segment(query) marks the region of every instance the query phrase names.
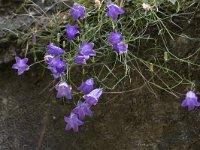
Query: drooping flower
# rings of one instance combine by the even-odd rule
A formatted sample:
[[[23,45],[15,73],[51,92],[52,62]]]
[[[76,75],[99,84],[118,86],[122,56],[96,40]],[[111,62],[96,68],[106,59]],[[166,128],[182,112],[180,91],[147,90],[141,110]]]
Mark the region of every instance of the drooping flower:
[[[84,41],[82,41],[81,45],[78,51],[78,55],[74,58],[74,62],[78,64],[86,64],[86,60],[88,60],[90,56],[96,56],[96,52],[94,50],[93,52],[94,43],[88,43]]]
[[[88,43],[84,41],[83,40],[81,46],[78,51],[78,55],[85,56],[96,56],[96,52],[94,50],[93,52],[94,43]]]
[[[127,44],[121,42],[119,43],[118,43],[114,45],[113,46],[114,50],[120,55],[123,53],[127,52]]]
[[[86,64],[86,60],[90,59],[89,58],[89,56],[83,56],[79,55],[74,58],[74,62],[77,64]]]
[[[67,131],[71,129],[75,130],[74,131],[74,132],[78,132],[78,128],[79,126],[85,124],[80,120],[79,120],[77,115],[73,113],[71,113],[69,117],[64,117],[64,120],[67,124],[65,128],[66,132]]]
[[[65,61],[62,60],[58,57],[54,57],[56,58],[51,58],[48,64],[49,64],[47,68],[51,71],[55,79],[59,78],[59,77],[64,75],[64,70],[65,72],[66,66]]]
[[[21,58],[16,56],[15,58],[16,62],[17,63],[13,64],[12,68],[15,69],[19,70],[18,71],[18,75],[20,75],[24,73],[24,71],[25,71],[29,70],[29,66],[28,65],[27,66],[28,58],[21,59]]]
[[[125,12],[125,11],[113,3],[109,2],[106,7],[107,9],[107,10],[106,16],[108,16],[112,18],[113,20],[117,20],[118,19],[118,15],[126,13]]]
[[[121,34],[117,32],[110,32],[110,35],[108,39],[108,42],[112,44],[113,45],[119,43],[123,40],[123,38]]]
[[[93,90],[88,94],[83,96],[83,97],[86,101],[88,104],[92,105],[96,105],[98,101],[100,96],[101,96],[103,91],[102,88],[98,88]]]
[[[78,90],[83,92],[84,94],[85,95],[89,93],[93,90],[94,83],[94,79],[92,78],[89,79],[82,83],[80,87],[77,88]]]
[[[61,48],[56,46],[52,43],[51,42],[48,46],[47,44],[47,50],[48,48],[47,53],[47,54],[52,55],[60,55],[64,54],[63,48],[62,50]]]
[[[55,56],[49,55],[48,54],[44,56],[44,61],[48,64],[51,62],[54,57]]]
[[[85,11],[85,7],[80,5],[81,4],[74,3],[72,8],[71,8],[69,12],[73,17],[74,20],[76,20],[80,18],[80,19],[84,19],[85,13],[84,15]]]
[[[196,95],[193,91],[189,91],[186,93],[186,97],[183,101],[181,105],[183,107],[188,107],[188,109],[189,111],[194,109],[195,107],[196,105],[196,107],[200,106],[200,103],[196,100],[198,99]]]
[[[80,120],[82,120],[86,117],[84,116],[90,116],[91,118],[92,114],[92,111],[90,109],[91,106],[87,103],[80,101],[78,101],[78,103],[77,107],[73,109],[73,112],[78,115]]]
[[[70,40],[73,40],[75,37],[79,32],[77,28],[77,25],[71,26],[73,25],[68,24],[65,30],[67,38]]]
[[[59,98],[64,97],[68,99],[72,99],[71,93],[72,87],[65,82],[62,82],[55,87],[55,88],[57,91],[56,99],[57,98]]]

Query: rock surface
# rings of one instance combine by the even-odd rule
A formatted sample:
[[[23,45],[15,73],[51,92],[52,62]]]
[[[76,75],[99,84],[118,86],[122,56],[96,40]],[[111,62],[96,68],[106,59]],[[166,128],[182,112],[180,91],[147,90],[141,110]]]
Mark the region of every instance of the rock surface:
[[[190,149],[195,150],[199,149],[200,129],[200,113],[199,109],[189,112],[184,108],[180,107],[181,100],[185,97],[178,99],[162,91],[157,91],[158,95],[156,99],[149,91],[144,89],[140,91],[116,95],[114,94],[104,94],[99,104],[92,108],[93,114],[93,118],[86,118],[85,125],[80,127],[79,133],[75,134],[72,132],[67,133],[65,130],[65,124],[63,118],[64,115],[68,115],[74,106],[73,102],[68,102],[67,106],[63,106],[62,102],[55,102],[55,98],[54,91],[50,91],[47,87],[52,80],[48,72],[42,77],[40,77],[40,67],[32,68],[32,70],[19,77],[15,71],[11,69],[11,63],[0,67],[0,117],[0,149],[5,150],[9,150],[13,149],[20,150],[56,150],[63,150],[67,149],[74,150],[131,150],[146,149],[159,150],[179,149],[186,150]],[[137,81],[135,80],[135,84],[137,85]]]

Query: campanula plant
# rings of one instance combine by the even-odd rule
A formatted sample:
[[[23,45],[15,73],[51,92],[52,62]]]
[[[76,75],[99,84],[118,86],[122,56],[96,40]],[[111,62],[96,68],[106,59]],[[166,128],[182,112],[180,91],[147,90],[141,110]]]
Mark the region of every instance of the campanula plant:
[[[17,63],[13,64],[12,68],[15,69],[19,70],[18,71],[18,75],[22,75],[24,72],[25,71],[29,70],[29,66],[27,65],[28,59],[29,58],[25,58],[21,59],[20,57],[15,57],[16,62]]]
[[[118,18],[118,16],[125,13],[125,11],[115,4],[110,2],[109,2],[106,7],[107,9],[107,11],[106,16],[111,17],[115,22]]]
[[[190,111],[194,109],[195,107],[199,107],[200,105],[200,103],[197,101],[198,99],[196,95],[193,91],[188,91],[186,94],[186,98],[182,101],[181,106],[184,107],[188,107],[189,112]]]
[[[121,34],[117,32],[110,32],[108,39],[108,42],[112,44],[113,45],[114,45],[121,42],[123,40],[123,36]]]
[[[48,49],[46,53],[52,55],[60,55],[64,54],[63,48],[62,50],[61,48],[56,46],[52,43],[51,42],[48,46],[47,44],[47,49]]]
[[[177,96],[174,91],[174,87],[176,87],[183,82],[189,84],[189,80],[186,80],[184,75],[182,76],[168,66],[168,62],[172,57],[175,60],[182,60],[182,64],[186,62],[185,59],[180,59],[167,49],[162,47],[167,45],[163,34],[169,34],[169,37],[173,37],[171,31],[166,27],[165,22],[171,20],[163,14],[158,14],[159,8],[163,2],[154,2],[145,3],[137,1],[122,1],[95,0],[93,3],[89,1],[83,1],[75,3],[64,12],[52,19],[54,23],[51,27],[50,35],[45,38],[49,40],[37,47],[38,41],[40,41],[37,36],[37,43],[34,41],[34,50],[41,47],[44,57],[43,61],[56,83],[54,86],[55,98],[58,101],[62,99],[64,104],[67,101],[74,106],[70,114],[66,114],[64,118],[67,131],[72,130],[77,133],[80,126],[84,125],[84,119],[96,115],[92,113],[93,107],[98,104],[100,98],[105,90],[110,91],[116,89],[119,85],[123,85],[125,80],[129,79],[131,85],[133,84],[132,80],[133,76],[139,75],[145,81],[144,85],[154,86]],[[188,107],[188,110],[192,110],[196,107],[200,106],[197,96],[193,91],[189,91],[181,105],[183,107]],[[16,57],[16,62],[11,68],[18,70],[18,75],[22,74],[30,68],[28,64],[28,58],[24,58]],[[161,78],[159,75],[160,72],[172,80],[173,84],[169,86],[164,82],[165,78]],[[135,89],[124,90],[120,89],[117,93],[130,92],[134,91]],[[154,76],[161,80],[162,84],[157,84]],[[162,40],[153,38],[160,35]],[[149,29],[155,32],[151,36]],[[161,41],[165,42],[159,45],[157,41]],[[82,80],[87,76],[91,76],[86,80]],[[96,82],[98,82],[99,87],[95,87]],[[82,81],[81,85],[76,78]],[[155,93],[152,87],[151,92]],[[38,34],[34,34],[35,39]],[[157,52],[155,56],[153,50]],[[164,18],[159,18],[164,16]]]
[[[88,104],[92,105],[96,105],[99,99],[102,94],[103,90],[102,88],[98,88],[91,91],[91,92],[83,96],[83,97],[86,101]]]
[[[78,33],[79,33],[77,25],[73,25],[75,26],[68,24],[65,30],[67,38],[70,40],[73,40]]]
[[[88,116],[91,117],[92,115],[92,111],[90,109],[91,105],[88,104],[88,103],[80,101],[78,101],[77,108],[76,106],[73,110],[74,113],[78,115],[80,120],[82,120],[86,117],[84,116]]]
[[[76,20],[80,18],[80,19],[84,19],[85,15],[85,7],[79,4],[75,3],[74,3],[72,8],[71,8],[69,12],[73,17],[74,20]]]
[[[82,91],[84,94],[85,95],[89,93],[93,90],[94,84],[94,80],[95,79],[91,78],[87,80],[81,84],[82,85],[78,87],[77,90]]]
[[[75,131],[73,132],[77,132],[78,130],[78,126],[83,124],[83,120],[85,117],[86,116],[92,117],[92,113],[91,108],[92,106],[97,104],[99,99],[103,92],[103,89],[101,88],[93,89],[94,84],[94,80],[92,78],[88,79],[84,82],[78,87],[78,90],[82,91],[84,94],[83,98],[86,100],[84,102],[80,100],[79,100],[77,105],[72,111],[72,112],[69,117],[65,117],[64,119],[67,124],[65,129],[68,131],[69,130],[72,128]],[[71,123],[74,121],[74,124]],[[79,121],[80,119],[81,121],[81,122]]]
[[[122,42],[123,38],[121,34],[117,32],[110,32],[110,35],[108,39],[108,42],[112,44],[114,51],[118,53],[120,56],[123,52],[124,54],[127,50],[127,44],[126,44]]]
[[[69,117],[66,117],[65,115],[64,119],[67,124],[65,128],[66,131],[68,131],[68,130],[72,129],[75,131],[73,132],[78,132],[78,127],[84,124],[84,122],[80,120],[79,120],[77,115],[73,113],[71,113]]]
[[[86,59],[87,61],[90,57],[91,56],[96,56],[96,52],[94,50],[93,52],[94,43],[87,43],[86,41],[82,41],[81,45],[78,51],[78,55],[74,58],[74,62],[78,64],[86,64]]]
[[[58,78],[63,76],[65,75],[66,65],[65,61],[60,59],[59,57],[54,57],[50,59],[49,59],[48,63],[48,67],[47,67],[51,72],[54,78],[54,79],[58,79]]]
[[[72,99],[72,95],[71,90],[72,92],[72,87],[65,82],[63,82],[59,83],[56,87],[55,85],[55,88],[57,92],[57,93],[56,97],[59,98],[64,97],[68,99]]]

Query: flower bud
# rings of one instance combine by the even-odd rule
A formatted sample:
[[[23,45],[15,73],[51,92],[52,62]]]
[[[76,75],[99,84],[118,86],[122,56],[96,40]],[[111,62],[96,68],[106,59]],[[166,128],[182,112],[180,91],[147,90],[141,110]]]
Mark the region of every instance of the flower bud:
[[[95,7],[99,9],[100,9],[102,5],[100,1],[101,0],[95,0]]]
[[[149,4],[143,3],[142,6],[145,11],[146,12],[150,11],[152,8]]]

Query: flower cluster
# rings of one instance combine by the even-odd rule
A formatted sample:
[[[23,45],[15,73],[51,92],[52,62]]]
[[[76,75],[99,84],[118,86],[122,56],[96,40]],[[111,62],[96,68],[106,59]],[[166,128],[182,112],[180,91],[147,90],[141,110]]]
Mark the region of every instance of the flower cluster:
[[[122,42],[123,38],[121,34],[117,32],[110,32],[110,35],[108,39],[108,42],[112,44],[114,51],[116,52],[120,55],[126,52],[127,52],[127,44],[126,44]]]
[[[72,129],[75,131],[73,132],[78,132],[78,126],[83,125],[83,119],[87,116],[91,117],[92,116],[92,112],[90,109],[92,105],[96,105],[99,99],[102,94],[102,88],[93,89],[94,84],[94,80],[91,78],[81,84],[81,86],[77,88],[80,91],[84,93],[83,99],[84,97],[85,101],[84,102],[80,100],[79,100],[77,105],[72,111],[72,112],[69,117],[64,116],[64,120],[67,124],[65,129],[68,130]],[[66,95],[68,95],[70,90],[65,87],[65,90],[61,90],[65,92],[61,93],[65,96]],[[63,94],[64,93],[66,93],[67,94]]]
[[[124,54],[127,50],[127,44],[126,44],[122,42],[123,38],[121,34],[117,32],[110,32],[110,35],[108,39],[108,42],[112,44],[114,51],[118,53],[120,56],[123,52]],[[115,22],[118,18],[118,15],[125,13],[123,9],[122,9],[116,5],[110,2],[107,5],[107,11],[106,16],[107,16],[111,17]]]
[[[64,50],[60,47],[56,46],[52,43],[51,42],[48,46],[47,44],[47,50],[44,59],[48,66],[47,68],[51,71],[55,79],[57,79],[60,77],[64,76],[66,68],[66,64],[64,60],[62,60],[60,56],[64,54]],[[96,56],[96,52],[94,50],[93,52],[94,44],[93,42],[87,43],[86,41],[82,41],[81,45],[78,51],[78,53],[76,57],[74,57],[74,62],[77,64],[82,64],[80,65],[86,64],[86,62],[90,57],[91,56]],[[127,44],[126,44],[122,42],[123,38],[121,34],[117,33],[111,32],[108,40],[113,46],[114,51],[120,54],[121,54],[127,51]],[[113,3],[109,2],[106,7],[107,11],[106,16],[110,17],[115,21],[117,20],[119,15],[125,13],[124,10],[119,7]],[[85,17],[85,7],[79,4],[76,3],[75,2],[69,12],[72,16],[73,20],[75,21],[79,19],[84,19]],[[27,64],[28,58],[20,59],[22,58],[16,57],[16,64],[14,64],[12,68],[18,70],[18,75],[20,75],[25,71],[26,71],[30,68]],[[79,34],[78,27],[75,23],[75,25],[67,24],[65,31],[67,37],[69,41],[72,41]]]
[[[64,60],[61,60],[60,56],[64,54],[64,50],[59,47],[55,46],[53,43],[49,43],[51,44],[47,45],[47,49],[46,54],[44,58],[45,61],[48,65],[48,67],[47,67],[52,73],[54,77],[54,79],[58,79],[60,77],[64,76],[65,72],[66,64]]]
[[[91,117],[92,115],[91,107],[97,104],[101,95],[103,91],[102,88],[98,88],[94,89],[94,79],[90,78],[81,84],[77,89],[77,90],[82,92],[84,101],[79,100],[76,107],[72,110],[71,114],[67,117],[65,115],[64,120],[67,124],[66,125],[66,130],[72,129],[76,132],[78,132],[78,127],[84,124],[83,119],[87,116]],[[68,82],[63,81],[65,75],[66,67],[67,63],[63,60],[65,52],[61,47],[57,46],[53,43],[47,44],[47,49],[45,54],[44,59],[48,66],[47,67],[51,72],[55,80],[56,79],[61,78],[61,81],[54,87],[57,92],[56,97],[57,99],[61,98],[65,98],[71,101],[72,97],[72,87],[66,83]],[[83,40],[81,43],[80,47],[77,52],[77,55],[73,58],[75,63],[80,65],[86,64],[86,61],[91,57],[96,56],[96,52],[93,49],[95,44],[91,42],[87,42]],[[113,46],[114,50],[120,54],[125,52],[127,50],[126,45],[122,43],[123,37],[118,33],[114,33],[112,31],[108,40]],[[69,12],[72,16],[74,21],[85,18],[85,7],[78,4],[75,2]],[[116,5],[112,3],[108,3],[106,9],[107,7],[107,11],[106,16],[110,17],[116,21],[119,15],[124,13],[124,11]],[[18,69],[18,75],[20,75],[25,71],[29,69],[29,67],[27,64],[28,58],[22,59],[16,56],[16,64],[13,65],[13,69]],[[65,30],[66,36],[71,43],[79,33],[78,25],[72,25],[68,23]],[[101,3],[99,1],[99,9]]]
[[[189,111],[194,109],[195,107],[196,105],[196,107],[200,106],[200,103],[197,101],[198,99],[196,95],[193,91],[189,91],[186,93],[186,97],[181,104],[182,107],[188,107],[188,109]]]
[[[72,129],[76,132],[78,132],[78,127],[84,124],[83,120],[87,116],[91,117],[92,115],[91,107],[97,104],[101,95],[102,95],[103,89],[99,88],[94,89],[94,79],[90,78],[81,84],[77,89],[77,90],[82,92],[84,101],[83,100],[79,100],[76,107],[72,111],[68,117],[64,116],[64,121],[67,123],[65,128],[67,131]],[[72,98],[72,86],[68,85],[66,81],[64,81],[65,72],[67,71],[67,65],[65,61],[64,59],[67,54],[61,47],[54,45],[56,43],[51,43],[46,46],[47,49],[44,57],[44,61],[46,62],[48,68],[51,72],[55,80],[60,78],[59,83],[54,87],[57,92],[56,97],[57,99],[64,98],[71,100]],[[70,53],[70,56],[72,56],[73,62],[76,64],[84,65],[89,58],[97,55],[96,51],[93,50],[94,46],[93,42],[86,41],[82,38],[79,49],[74,53]],[[124,41],[123,35],[118,32],[110,32],[109,36],[107,40],[112,46],[115,52],[120,55],[127,52],[128,46]],[[108,2],[106,8],[106,16],[111,17],[113,22],[118,20],[120,14],[121,15],[125,13],[125,11],[115,4],[111,2]],[[186,97],[183,101],[181,105],[183,107],[188,107],[188,110],[192,110],[196,107],[200,106],[200,102],[197,101],[198,99],[196,95],[193,91],[186,92]],[[74,22],[79,22],[78,19],[84,20],[85,16],[85,7],[79,4],[74,3],[69,12],[72,16]],[[77,24],[73,24],[68,23],[64,31],[68,40],[73,44],[73,40],[79,35],[83,35],[79,32]],[[18,75],[22,74],[31,67],[27,65],[28,61],[28,58],[15,57],[16,63],[11,68],[18,70]],[[146,12],[151,10],[152,8],[149,4],[142,3],[143,8]],[[95,4],[96,8],[101,8],[102,4],[99,0],[95,0]],[[36,35],[34,32],[32,35],[34,43],[36,45]],[[70,63],[69,66],[73,66]]]

